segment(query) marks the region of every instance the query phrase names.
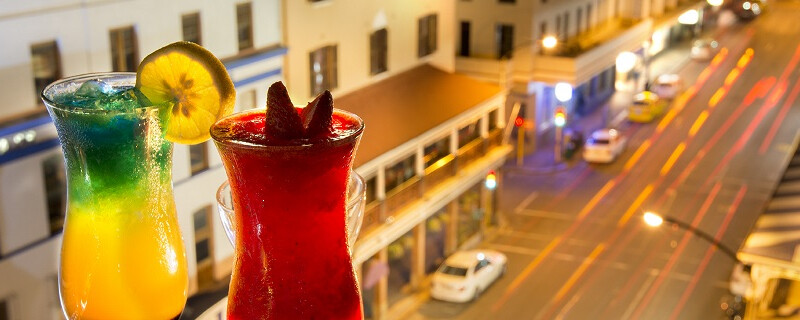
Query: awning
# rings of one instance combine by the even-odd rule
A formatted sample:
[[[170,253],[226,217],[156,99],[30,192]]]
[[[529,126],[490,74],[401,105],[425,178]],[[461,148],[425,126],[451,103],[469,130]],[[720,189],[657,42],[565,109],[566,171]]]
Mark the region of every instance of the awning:
[[[763,214],[759,217],[753,230],[747,239],[743,247],[737,255],[742,262],[749,264],[759,264],[767,266],[800,272],[800,152],[796,151],[774,193],[773,197],[768,203]]]
[[[429,65],[424,64],[344,95],[335,98],[335,107],[358,114],[365,122],[365,131],[357,153],[354,167],[361,165],[417,137],[456,116],[494,97],[501,92],[501,87],[476,80],[464,75],[449,73]]]

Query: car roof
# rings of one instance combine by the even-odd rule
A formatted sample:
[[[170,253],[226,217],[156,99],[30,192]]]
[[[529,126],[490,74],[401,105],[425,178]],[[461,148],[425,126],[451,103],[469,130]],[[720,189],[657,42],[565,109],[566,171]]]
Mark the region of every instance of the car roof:
[[[474,265],[478,260],[478,255],[481,254],[488,255],[487,252],[479,250],[468,250],[464,251],[459,251],[451,255],[444,263],[451,266],[462,267],[470,267]]]
[[[614,136],[617,134],[617,131],[613,129],[600,129],[593,132],[591,138],[595,140],[609,140],[612,135],[612,131]]]
[[[679,81],[680,81],[680,76],[676,74],[663,74],[658,76],[656,82],[659,83],[663,83],[668,84],[675,83]]]
[[[658,95],[650,91],[644,91],[639,93],[634,96],[634,101],[654,101],[659,99]]]

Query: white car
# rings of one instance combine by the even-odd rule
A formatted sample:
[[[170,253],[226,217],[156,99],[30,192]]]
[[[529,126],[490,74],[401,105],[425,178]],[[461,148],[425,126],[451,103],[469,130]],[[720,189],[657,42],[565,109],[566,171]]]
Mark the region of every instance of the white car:
[[[505,273],[507,259],[505,255],[499,252],[492,250],[481,249],[479,250],[459,251],[450,256],[433,275],[430,294],[434,299],[455,302],[467,302],[475,299],[497,279]]]
[[[625,150],[627,139],[614,129],[601,129],[593,132],[592,134],[584,146],[583,153],[583,157],[586,162],[597,163],[608,163],[612,162]]]
[[[680,76],[676,74],[663,74],[657,77],[651,89],[657,95],[661,98],[666,99],[674,99],[683,89],[683,82]]]
[[[712,39],[700,39],[695,41],[694,41],[690,51],[690,57],[695,60],[699,60],[704,61],[709,60],[718,52],[719,43]]]

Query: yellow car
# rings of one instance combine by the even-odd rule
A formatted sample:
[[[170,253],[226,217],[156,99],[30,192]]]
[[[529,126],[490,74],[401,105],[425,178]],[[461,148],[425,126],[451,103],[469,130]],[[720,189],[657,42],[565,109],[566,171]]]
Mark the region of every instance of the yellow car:
[[[659,96],[652,92],[648,91],[644,91],[634,96],[633,102],[628,109],[628,119],[633,122],[639,122],[643,123],[650,122],[659,117],[665,112],[666,101],[659,98]]]

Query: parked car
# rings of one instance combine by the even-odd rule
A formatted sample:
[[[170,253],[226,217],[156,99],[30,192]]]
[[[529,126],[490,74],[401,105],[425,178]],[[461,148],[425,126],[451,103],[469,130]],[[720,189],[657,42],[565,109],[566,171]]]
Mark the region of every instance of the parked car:
[[[438,270],[433,274],[430,294],[435,299],[453,302],[465,302],[474,300],[496,280],[505,273],[507,260],[505,254],[492,250],[482,249],[478,250],[459,251],[448,257]]]
[[[710,60],[716,54],[718,50],[719,44],[716,40],[710,39],[701,39],[694,41],[690,50],[690,57],[695,60],[703,61]]]
[[[597,163],[608,163],[612,162],[625,150],[627,139],[614,129],[601,129],[593,132],[592,134],[585,144],[583,151],[583,157],[586,162]]]
[[[652,87],[652,91],[662,99],[673,99],[679,94],[683,91],[684,85],[683,81],[679,75],[675,74],[663,74],[657,77]]]
[[[631,104],[628,108],[628,121],[644,123],[650,122],[659,117],[664,113],[667,104],[665,100],[661,99],[660,96],[650,91],[644,91],[636,95],[635,95]]]

